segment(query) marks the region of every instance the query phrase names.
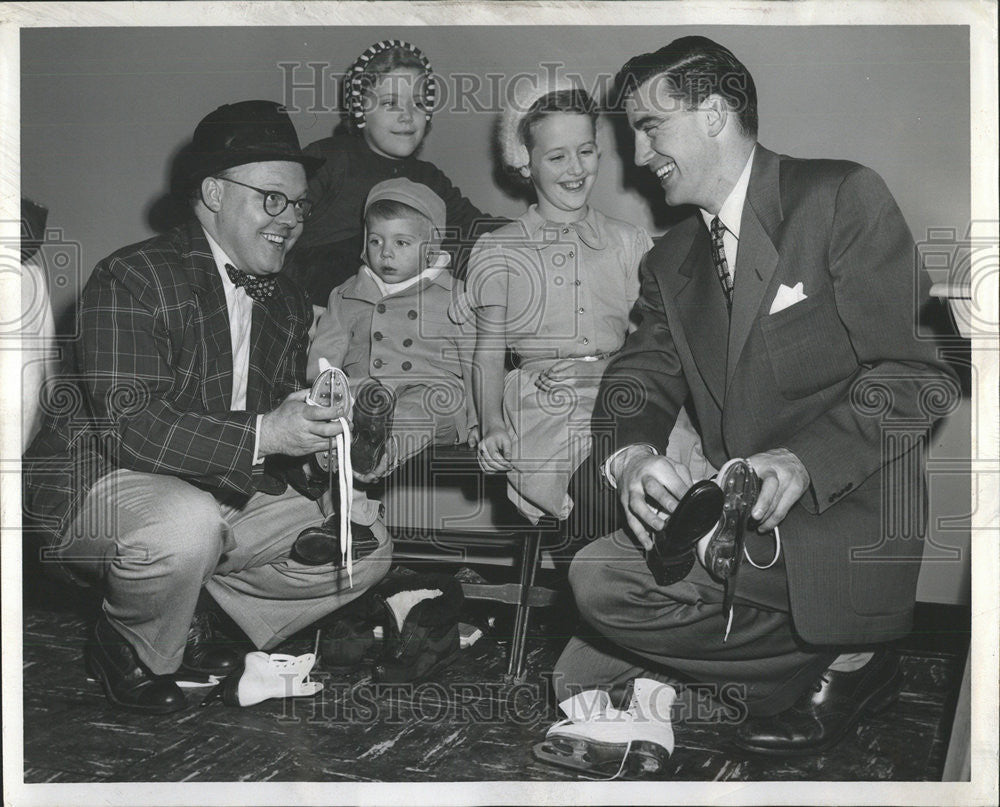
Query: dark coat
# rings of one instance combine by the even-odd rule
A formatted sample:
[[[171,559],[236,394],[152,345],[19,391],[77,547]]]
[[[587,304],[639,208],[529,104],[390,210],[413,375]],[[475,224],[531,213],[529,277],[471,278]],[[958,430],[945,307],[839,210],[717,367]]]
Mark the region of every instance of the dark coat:
[[[780,526],[794,626],[804,640],[818,644],[884,641],[909,631],[922,550],[921,525],[925,522],[926,492],[919,447],[934,420],[948,410],[959,390],[952,371],[937,358],[934,343],[916,336],[916,310],[926,297],[924,273],[915,262],[914,241],[882,178],[868,168],[844,161],[799,160],[757,148],[742,217],[731,322],[711,258],[709,234],[698,212],[673,228],[645,257],[638,309],[643,321],[607,369],[594,423],[613,424],[614,448],[638,442],[662,446],[682,404],[690,396],[707,458],[718,468],[727,460],[781,447],[791,450],[809,470],[811,485]],[[770,315],[770,308],[780,285],[793,287],[800,282],[807,299]],[[638,397],[622,393],[631,385]]]

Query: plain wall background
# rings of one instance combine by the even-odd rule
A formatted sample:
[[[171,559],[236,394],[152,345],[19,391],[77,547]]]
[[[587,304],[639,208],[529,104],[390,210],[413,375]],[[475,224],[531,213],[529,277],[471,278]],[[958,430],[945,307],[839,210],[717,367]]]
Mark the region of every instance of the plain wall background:
[[[222,103],[263,97],[303,107],[292,116],[303,144],[328,136],[338,121],[339,77],[367,45],[388,37],[408,39],[422,48],[447,84],[452,101],[437,113],[421,156],[437,164],[483,210],[512,217],[524,209],[524,201],[495,184],[492,137],[496,112],[453,108],[458,74],[500,76],[499,87],[514,73],[537,71],[540,63],[560,63],[591,87],[608,81],[628,58],[688,34],[704,34],[726,45],[749,67],[758,88],[762,144],[789,155],[852,159],[872,167],[886,179],[918,241],[932,227],[966,232],[970,216],[969,29],[958,26],[832,27],[670,26],[669,10],[658,9],[642,27],[544,27],[98,28],[24,29],[21,38],[21,193],[51,208],[48,223],[68,245],[65,262],[49,261],[50,284],[57,316],[71,306],[94,263],[116,249],[154,234],[150,211],[167,190],[171,157],[187,142],[198,120]],[[663,232],[671,216],[649,174],[631,169],[632,142],[615,138],[612,125],[603,124],[601,174],[591,201],[606,213]],[[968,602],[967,523],[935,538],[941,544],[963,547],[963,559],[925,564],[920,588],[924,599]],[[969,457],[968,407],[954,414],[932,448],[945,456]],[[968,479],[932,485],[932,513],[967,514]],[[295,82],[312,84],[311,62],[323,63],[322,98],[310,89],[285,96],[288,73],[279,63],[298,63]],[[473,96],[481,102],[491,102],[488,85]],[[318,103],[329,111],[308,111]]]
[[[255,97],[292,102],[304,108],[321,99],[329,108],[340,98],[335,83],[354,58],[372,42],[391,36],[411,40],[425,51],[435,69],[453,87],[461,73],[477,76],[537,71],[540,62],[561,62],[591,87],[603,76],[609,79],[631,55],[655,49],[678,36],[700,32],[726,44],[749,67],[758,87],[761,118],[760,141],[771,149],[793,155],[848,158],[875,168],[886,180],[917,238],[931,226],[966,229],[970,207],[968,32],[965,27],[670,27],[666,16],[647,27],[171,28],[28,29],[22,32],[21,141],[22,193],[50,207],[49,225],[80,245],[82,274],[115,249],[150,236],[149,209],[166,190],[170,158],[188,140],[199,118],[223,103]],[[493,183],[492,132],[496,114],[468,109],[438,111],[421,156],[439,165],[482,210],[516,216],[525,204]],[[604,212],[662,232],[668,220],[659,190],[642,172],[622,172],[632,158],[631,142],[619,143],[608,125],[603,126],[601,174],[592,201]],[[286,73],[278,64],[318,62],[326,63],[323,99],[307,89],[285,99]],[[329,135],[341,116],[331,108],[327,113],[300,112],[292,116],[304,144]],[[57,313],[76,297],[79,285],[74,278],[52,290]],[[306,67],[294,73],[296,82],[310,82],[313,72]]]

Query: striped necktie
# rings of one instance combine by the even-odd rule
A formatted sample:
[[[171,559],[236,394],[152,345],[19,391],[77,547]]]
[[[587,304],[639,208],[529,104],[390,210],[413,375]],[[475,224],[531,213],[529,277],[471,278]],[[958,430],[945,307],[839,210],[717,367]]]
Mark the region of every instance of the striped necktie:
[[[726,228],[717,216],[712,219],[710,231],[711,235],[711,247],[713,263],[717,272],[726,299],[728,312],[731,314],[733,295],[733,281],[729,269],[724,247],[723,238]]]

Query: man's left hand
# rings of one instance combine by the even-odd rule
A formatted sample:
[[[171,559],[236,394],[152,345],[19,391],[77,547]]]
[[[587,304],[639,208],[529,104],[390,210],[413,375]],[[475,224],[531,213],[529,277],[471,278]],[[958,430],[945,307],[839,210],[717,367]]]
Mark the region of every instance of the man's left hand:
[[[764,533],[772,530],[781,523],[793,505],[799,500],[811,483],[809,472],[795,454],[784,448],[778,448],[749,456],[748,460],[761,481],[761,489],[751,513],[752,517],[758,522],[758,532]]]

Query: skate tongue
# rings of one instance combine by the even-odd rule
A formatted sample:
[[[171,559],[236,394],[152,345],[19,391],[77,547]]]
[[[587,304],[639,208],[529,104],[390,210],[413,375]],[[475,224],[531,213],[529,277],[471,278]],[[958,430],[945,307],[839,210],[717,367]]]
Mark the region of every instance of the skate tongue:
[[[601,690],[588,690],[566,699],[559,704],[561,711],[565,714],[567,719],[576,723],[583,722],[604,717],[609,711],[618,712],[612,708],[609,692]]]
[[[387,598],[386,602],[389,606],[397,623],[397,627],[401,631],[406,618],[412,608],[421,601],[442,596],[443,592],[438,589],[418,589],[402,591]]]
[[[672,753],[675,743],[671,720],[671,708],[676,698],[676,692],[672,686],[652,679],[639,678],[634,681],[632,698],[628,709],[620,710],[612,707],[609,694],[605,691],[596,690],[584,691],[558,704],[567,718],[549,727],[546,737],[563,735],[591,741],[624,745],[636,741],[652,742]]]

